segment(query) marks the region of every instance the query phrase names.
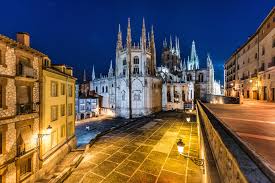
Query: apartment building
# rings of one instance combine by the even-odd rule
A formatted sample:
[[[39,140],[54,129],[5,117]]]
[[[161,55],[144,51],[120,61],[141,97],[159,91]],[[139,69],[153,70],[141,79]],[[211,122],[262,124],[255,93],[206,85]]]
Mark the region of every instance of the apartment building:
[[[240,97],[241,94],[245,98],[253,99],[258,100],[275,101],[275,6],[264,20],[256,31],[241,47],[236,50],[226,62],[224,66],[225,70],[225,95],[227,96]]]
[[[74,134],[75,124],[75,84],[76,78],[73,77],[73,72],[72,68],[64,65],[57,65],[52,64],[50,59],[46,58],[43,61],[41,83],[42,83],[40,93],[41,98],[40,125],[40,130],[43,134],[50,126],[51,130],[51,134],[43,137],[43,140],[40,141],[40,157],[39,155],[41,165],[40,166],[44,168],[40,171],[39,176],[44,175],[52,170],[56,164],[58,162],[73,148],[75,148],[76,143],[76,139]]]
[[[68,150],[62,146],[66,142],[70,143],[70,148],[74,148],[74,89],[75,78],[72,77],[72,69],[64,66],[56,66],[51,64],[48,56],[30,47],[30,34],[22,32],[16,34],[16,41],[0,34],[0,182],[8,183],[27,182],[33,182],[46,171],[48,166],[47,161],[52,160],[52,164],[58,162]],[[61,88],[56,89],[59,92],[55,101],[49,93],[51,93],[51,79],[58,83],[58,87],[64,87],[61,83],[65,84],[64,91],[65,95],[61,96]],[[56,113],[44,109],[56,104],[61,112]],[[57,116],[55,121],[47,117],[56,115],[65,115],[65,117]],[[59,148],[62,150],[59,157],[55,158],[57,153]],[[48,141],[51,142],[49,147],[43,143]],[[50,101],[50,104],[44,101]],[[44,121],[50,119],[46,122]]]
[[[0,34],[0,154],[0,181],[5,183],[14,182],[22,182],[26,180],[34,180],[35,177],[35,173],[39,167],[38,163],[37,148],[37,137],[39,133],[39,83],[41,67],[41,62],[46,55],[34,49],[30,48],[29,35],[26,33],[17,33],[17,42]]]

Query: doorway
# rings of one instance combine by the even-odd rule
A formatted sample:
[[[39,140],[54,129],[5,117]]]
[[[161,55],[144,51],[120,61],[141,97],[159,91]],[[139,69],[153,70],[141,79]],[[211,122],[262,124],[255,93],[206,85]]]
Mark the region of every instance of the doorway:
[[[268,87],[264,86],[264,100],[267,100],[267,88]]]

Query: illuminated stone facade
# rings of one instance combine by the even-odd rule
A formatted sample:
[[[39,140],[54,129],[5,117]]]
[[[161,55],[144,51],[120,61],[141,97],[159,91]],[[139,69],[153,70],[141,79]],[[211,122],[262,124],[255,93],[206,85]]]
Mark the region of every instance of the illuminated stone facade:
[[[41,66],[40,64],[45,55],[29,47],[28,43],[21,40],[21,42],[17,42],[2,35],[0,35],[0,136],[1,144],[0,149],[1,153],[0,158],[0,163],[1,167],[0,172],[0,176],[1,182],[9,183],[18,182],[25,180],[34,181],[35,177],[35,173],[39,168],[37,152],[37,135],[39,131],[39,83]],[[18,33],[17,37],[23,37],[27,40],[29,39],[29,35],[25,33]]]
[[[230,58],[226,61],[225,66],[224,75],[225,73],[225,95],[228,96],[240,97],[241,95],[245,98],[248,98],[258,100],[265,100],[275,102],[275,7],[269,14],[261,24],[255,33],[249,38],[247,42],[235,51]]]
[[[46,168],[51,169],[57,162],[61,160],[69,150],[62,148],[60,144],[68,143],[72,148],[75,142],[69,142],[74,136],[74,84],[75,80],[72,76],[72,69],[58,66],[51,66],[48,56],[30,47],[30,38],[28,33],[17,33],[17,42],[0,34],[0,168],[0,182],[10,183],[21,182],[33,182],[38,178],[47,172]],[[49,107],[46,102],[63,102],[66,98],[58,98],[58,101],[53,100],[46,94],[50,92],[50,85],[47,85],[51,78],[55,78],[59,81],[63,81],[68,87],[69,81],[72,86],[71,97],[67,101],[72,103],[72,116],[66,120],[66,123],[72,122],[70,135],[66,135],[66,138],[61,139],[50,153],[44,151],[44,144],[40,142],[51,142],[52,134],[46,134],[46,128],[50,125],[53,131],[60,130],[60,126],[65,120],[54,123],[49,121],[47,116],[52,115],[50,111],[43,110]],[[48,164],[44,167],[46,160],[50,161],[52,166]],[[58,155],[54,152],[60,151]],[[61,91],[60,87],[57,91]]]
[[[182,63],[178,37],[175,41],[175,47],[172,43],[172,39],[170,39],[170,47],[165,40],[163,44],[162,61],[162,66],[157,68],[156,65],[156,53],[153,28],[146,38],[145,22],[143,20],[140,42],[136,44],[132,44],[130,20],[128,24],[126,46],[123,46],[122,39],[122,33],[119,26],[116,54],[116,63],[114,69],[111,61],[109,69],[108,75],[102,75],[98,78],[95,77],[95,72],[93,67],[92,80],[90,83],[90,89],[102,96],[102,112],[114,116],[129,117],[130,111],[132,111],[132,116],[137,117],[147,115],[161,110],[184,109],[184,103],[192,104],[194,99],[202,97],[206,94],[221,94],[220,84],[214,80],[214,68],[209,54],[207,58],[207,68],[203,69],[199,69],[199,59],[196,50],[194,40],[192,44],[190,59],[188,56],[187,64]],[[131,74],[129,74],[129,65],[131,65]],[[131,95],[129,97],[129,90]]]
[[[165,38],[163,43],[162,62],[162,66],[158,68],[158,74],[162,79],[163,82],[162,87],[162,106],[163,110],[180,109],[184,109],[184,104],[188,103],[190,105],[185,107],[192,107],[194,100],[203,97],[207,94],[221,95],[220,83],[214,80],[214,67],[211,59],[209,55],[208,55],[206,60],[207,68],[199,68],[199,58],[196,51],[195,41],[192,42],[190,58],[188,55],[187,63],[181,59],[179,41],[179,40],[176,36],[174,47],[173,45],[171,37],[169,47]]]
[[[150,114],[161,110],[161,80],[156,75],[156,53],[153,28],[151,30],[150,36],[146,37],[145,21],[143,21],[141,37],[139,43],[133,43],[131,35],[130,18],[128,22],[126,46],[123,46],[122,37],[122,33],[119,27],[116,51],[116,62],[114,70],[111,63],[108,76],[100,76],[100,78],[95,78],[94,72],[91,83],[91,90],[94,90],[103,97],[102,102],[102,112],[104,112],[127,118],[131,116],[134,117],[138,117]]]

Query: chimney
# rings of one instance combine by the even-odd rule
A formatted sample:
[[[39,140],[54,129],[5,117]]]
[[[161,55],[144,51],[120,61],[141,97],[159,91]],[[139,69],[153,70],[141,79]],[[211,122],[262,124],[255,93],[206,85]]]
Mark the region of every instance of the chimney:
[[[26,46],[30,47],[30,35],[26,32],[19,32],[16,34],[17,42],[18,42]]]

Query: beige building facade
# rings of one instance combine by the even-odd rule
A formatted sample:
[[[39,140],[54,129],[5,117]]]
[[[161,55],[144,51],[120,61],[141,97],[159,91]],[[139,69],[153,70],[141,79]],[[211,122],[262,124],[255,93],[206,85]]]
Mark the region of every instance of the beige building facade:
[[[40,63],[45,55],[29,47],[28,43],[14,41],[0,34],[0,142],[1,144],[0,149],[1,153],[0,158],[0,177],[1,181],[6,183],[13,182],[22,182],[26,180],[35,180],[35,173],[38,169],[37,142],[37,135],[39,132],[39,77],[41,69]],[[22,37],[29,35],[23,33],[19,33],[17,36],[18,40]]]
[[[44,112],[50,112],[44,110],[46,105],[43,101],[48,101],[53,99],[46,95],[46,89],[44,83],[47,76],[61,80],[65,80],[67,84],[74,88],[75,79],[72,76],[72,68],[65,68],[64,72],[59,72],[57,66],[47,65],[47,67],[43,64],[48,64],[48,56],[30,47],[30,36],[26,33],[18,33],[16,41],[0,34],[0,182],[8,183],[25,182],[33,182],[46,172],[46,159],[55,159],[51,162],[56,163],[64,157],[59,154],[59,158],[54,158],[58,151],[62,150],[63,154],[69,152],[61,148],[60,144],[64,144],[65,141],[73,147],[74,129],[74,106],[70,111],[71,116],[66,116],[64,120],[59,120],[53,123],[50,120],[46,125],[44,116]],[[65,127],[65,134],[63,138],[55,138],[51,140],[54,132],[63,128],[65,120],[69,125]],[[47,149],[44,149],[43,138],[48,138],[54,145]],[[70,96],[65,101],[69,104],[74,105],[74,90],[72,89]],[[46,129],[50,126],[52,130],[51,134],[46,134]],[[54,74],[51,74],[52,70],[56,70]],[[60,105],[57,101],[53,100]],[[61,132],[55,132],[58,134]]]
[[[227,96],[240,97],[241,95],[245,98],[275,102],[275,7],[271,11],[256,31],[254,35],[250,37],[246,43],[241,47],[235,51],[232,55],[226,62],[224,66],[225,68],[224,72],[225,76],[225,95]]]

